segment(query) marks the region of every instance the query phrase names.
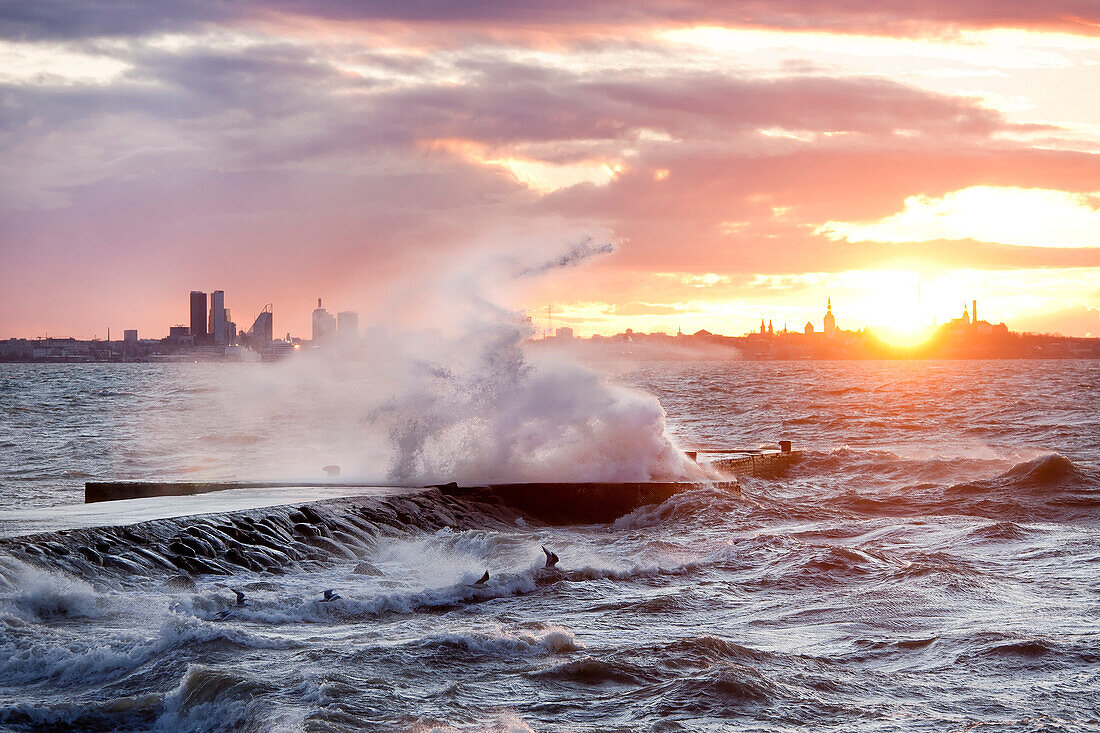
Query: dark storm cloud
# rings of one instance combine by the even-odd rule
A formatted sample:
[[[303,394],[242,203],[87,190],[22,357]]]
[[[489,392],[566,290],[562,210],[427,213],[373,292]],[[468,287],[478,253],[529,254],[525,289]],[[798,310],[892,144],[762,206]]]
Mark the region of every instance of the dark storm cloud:
[[[982,28],[1003,27],[1052,29],[1095,35],[1100,27],[1100,10],[1094,0],[930,0],[915,2],[904,0],[730,0],[724,2],[696,0],[621,2],[617,0],[481,0],[477,2],[385,0],[354,2],[346,0],[276,0],[269,2],[234,2],[230,0],[154,0],[136,3],[125,0],[98,0],[74,3],[67,0],[5,0],[0,3],[0,36],[8,38],[43,39],[134,36],[166,31],[178,31],[219,24],[250,22],[279,16],[345,22],[393,22],[421,26],[464,27],[472,32],[550,28],[564,36],[583,29],[680,24],[718,24],[733,26],[891,34],[942,32],[954,27]]]
[[[232,2],[210,2],[202,0],[152,0],[148,2],[134,2],[130,0],[91,0],[87,2],[71,2],[67,0],[0,0],[0,38],[26,40],[67,39],[103,37],[129,37],[161,32],[188,30],[204,24],[222,21],[239,16]]]
[[[647,265],[661,261],[675,241],[678,262],[713,271],[733,246],[772,253],[780,240],[794,261],[817,258],[822,239],[806,233],[803,222],[868,220],[895,213],[908,195],[938,195],[970,185],[1018,185],[1091,192],[1100,189],[1100,175],[1088,154],[1038,151],[991,140],[997,133],[1026,131],[971,100],[931,93],[881,79],[805,76],[765,80],[720,74],[624,71],[585,74],[497,59],[458,57],[467,80],[402,86],[345,72],[306,46],[268,42],[236,50],[194,49],[174,52],[137,47],[126,58],[134,67],[110,85],[9,86],[0,90],[0,122],[9,133],[0,144],[7,176],[14,181],[26,170],[61,171],[41,184],[84,216],[90,211],[154,211],[161,221],[187,221],[189,209],[234,218],[261,211],[356,211],[372,222],[388,207],[408,208],[429,219],[457,207],[491,205],[499,210],[599,223],[632,241],[619,260]],[[626,144],[636,150],[627,170],[604,186],[577,185],[541,200],[501,172],[422,148],[423,141],[454,139],[535,155],[544,148],[553,162],[576,161],[601,150],[614,158]],[[762,139],[754,130],[764,126],[814,132],[850,132],[810,144]],[[313,168],[308,189],[284,170],[288,166]],[[744,230],[731,235],[719,230],[722,221],[742,222]],[[644,130],[667,134],[677,141],[642,139]],[[776,221],[774,207],[790,208],[787,221]],[[163,130],[163,135],[145,142],[144,129]],[[46,229],[57,228],[66,217],[54,213]],[[66,180],[67,165],[86,167]],[[655,180],[656,169],[669,170],[669,180]],[[739,267],[756,258],[739,257]]]
[[[283,117],[305,109],[339,87],[344,88],[354,85],[330,66],[297,47],[280,44],[253,47],[245,52],[194,51],[183,53],[138,50],[119,57],[135,66],[114,84],[35,85],[11,84],[0,86],[5,103],[0,109],[8,124],[34,117],[43,122],[58,122],[99,114],[123,115],[141,114],[172,122],[208,118],[236,110],[246,111],[252,119]]]
[[[430,22],[569,26],[574,25],[686,24],[714,23],[796,29],[865,30],[900,30],[924,22],[980,27],[1001,26],[1050,26],[1095,33],[1088,25],[1100,22],[1100,8],[1091,0],[929,0],[918,2],[907,0],[778,0],[638,0],[626,3],[615,0],[482,0],[476,2],[381,0],[359,3],[322,0],[286,0],[263,4],[280,12],[342,20],[387,20],[426,23]]]
[[[118,80],[108,85],[2,86],[0,120],[9,134],[1,150],[43,142],[48,132],[64,130],[70,144],[98,120],[123,135],[112,144],[125,148],[126,126],[167,125],[179,146],[196,150],[198,158],[259,167],[314,160],[337,155],[368,155],[383,150],[406,150],[425,140],[460,139],[492,146],[547,144],[553,163],[592,155],[592,142],[635,142],[644,130],[689,140],[678,153],[687,156],[706,139],[726,148],[758,126],[882,136],[899,127],[945,139],[955,136],[988,136],[998,131],[1023,130],[970,100],[934,94],[885,80],[808,77],[767,80],[699,73],[650,74],[624,71],[588,75],[507,61],[458,63],[468,74],[465,84],[423,82],[410,87],[348,73],[303,45],[267,43],[232,51],[201,48],[175,52],[139,47],[122,57],[134,66]],[[172,152],[172,144],[160,144],[154,154]],[[707,151],[702,165],[715,157]]]
[[[746,127],[773,126],[822,131],[882,132],[901,127],[939,133],[986,135],[998,129],[1010,129],[1000,114],[967,100],[924,92],[885,80],[843,79],[816,77],[770,80],[742,79],[714,74],[621,75],[617,78],[591,79],[566,73],[547,74],[531,80],[528,67],[504,64],[502,68],[482,74],[473,85],[418,88],[389,94],[375,109],[384,128],[395,127],[426,138],[461,136],[487,143],[502,144],[523,141],[585,139],[624,139],[642,129],[660,130],[676,137],[724,137]]]

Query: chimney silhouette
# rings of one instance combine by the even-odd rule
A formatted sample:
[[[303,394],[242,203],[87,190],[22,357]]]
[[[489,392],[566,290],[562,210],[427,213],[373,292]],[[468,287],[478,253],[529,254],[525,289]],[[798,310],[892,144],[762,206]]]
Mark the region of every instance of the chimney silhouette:
[[[976,328],[978,322],[976,310],[976,298],[972,302],[972,315],[971,319],[973,324]]]
[[[317,307],[319,310],[322,306],[322,299],[320,298],[318,298],[318,303]]]

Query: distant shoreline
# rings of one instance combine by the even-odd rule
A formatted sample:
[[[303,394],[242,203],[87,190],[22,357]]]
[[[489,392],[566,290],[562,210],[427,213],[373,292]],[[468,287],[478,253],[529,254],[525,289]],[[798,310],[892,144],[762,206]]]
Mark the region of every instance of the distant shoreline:
[[[1100,354],[1081,355],[1069,354],[1057,354],[1022,356],[972,356],[962,355],[948,356],[940,355],[924,356],[846,356],[824,357],[745,356],[737,355],[720,356],[714,355],[678,356],[670,355],[658,356],[623,351],[603,353],[599,358],[654,363],[675,363],[708,362],[722,363],[741,362],[780,363],[811,362],[926,362],[947,361],[952,362],[975,361],[1091,361],[1100,360]],[[267,361],[218,358],[175,359],[135,359],[93,360],[74,358],[58,359],[0,359],[0,364],[53,365],[109,365],[142,364],[150,365],[211,363],[216,364],[271,363]],[[578,354],[582,361],[594,355]]]
[[[1100,338],[1047,335],[1010,332],[1001,325],[984,331],[972,324],[946,324],[922,342],[905,345],[891,343],[870,330],[820,332],[763,330],[741,336],[726,336],[702,330],[693,334],[636,333],[630,330],[613,336],[574,337],[570,329],[559,329],[557,335],[525,340],[522,345],[534,351],[551,350],[584,359],[625,359],[641,361],[796,361],[907,360],[1100,359]],[[334,346],[306,341],[272,341],[258,350],[250,346],[226,345],[182,346],[172,340],[108,341],[47,338],[0,340],[0,363],[128,363],[277,361],[305,353],[325,352]],[[389,348],[386,340],[361,339],[341,342],[338,348],[352,356],[360,348],[369,350]]]

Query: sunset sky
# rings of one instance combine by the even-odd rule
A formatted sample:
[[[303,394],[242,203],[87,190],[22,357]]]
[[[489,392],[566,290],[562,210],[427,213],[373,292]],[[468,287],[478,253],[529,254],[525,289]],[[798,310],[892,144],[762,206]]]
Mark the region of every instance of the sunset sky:
[[[222,289],[238,327],[247,328],[265,303],[274,303],[276,333],[309,336],[310,312],[319,296],[331,310],[357,309],[366,325],[432,283],[432,273],[495,253],[558,245],[590,236],[617,244],[614,254],[512,290],[512,306],[529,308],[541,327],[551,303],[554,325],[589,332],[698,330],[740,334],[765,319],[800,330],[809,319],[819,326],[829,296],[840,328],[907,328],[955,317],[976,297],[980,317],[1024,330],[1100,336],[1100,8],[1096,0],[778,0],[586,2],[338,2],[307,0],[260,3],[35,0],[0,4],[0,337],[120,335],[125,327],[156,338],[187,319],[187,291]]]

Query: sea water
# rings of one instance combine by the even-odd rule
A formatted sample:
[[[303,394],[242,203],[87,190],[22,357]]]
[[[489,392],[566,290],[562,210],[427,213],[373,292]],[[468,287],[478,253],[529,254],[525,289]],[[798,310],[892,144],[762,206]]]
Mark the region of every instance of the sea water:
[[[668,432],[684,449],[721,449],[786,439],[807,450],[803,461],[779,479],[743,478],[741,497],[703,486],[605,525],[549,527],[499,507],[422,492],[331,498],[311,510],[305,502],[135,523],[122,504],[106,528],[63,528],[88,479],[320,477],[323,464],[353,461],[347,418],[327,407],[307,426],[291,407],[243,416],[224,387],[264,383],[267,364],[0,365],[0,726],[13,730],[603,730],[1074,731],[1100,729],[1100,363],[1094,361],[734,362],[618,364],[613,380],[656,396],[665,412]],[[383,437],[361,447],[366,462],[386,456]],[[560,556],[559,571],[543,570],[543,544]],[[235,607],[233,588],[246,593],[246,605]],[[342,599],[321,602],[328,587]],[[489,584],[473,583],[487,569]]]

